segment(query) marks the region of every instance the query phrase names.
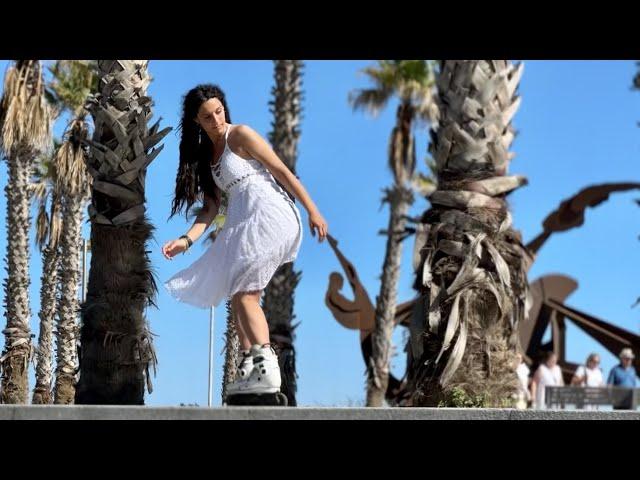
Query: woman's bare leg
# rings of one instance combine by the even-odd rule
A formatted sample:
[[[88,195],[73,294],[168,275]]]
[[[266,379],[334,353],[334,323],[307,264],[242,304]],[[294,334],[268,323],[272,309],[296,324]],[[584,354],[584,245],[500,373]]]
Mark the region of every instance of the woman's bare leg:
[[[250,292],[239,292],[233,296],[232,300],[233,304],[234,312],[238,312],[243,333],[251,345],[264,345],[270,343],[269,336],[269,329],[267,321],[263,311],[260,305],[260,301],[262,290]]]
[[[249,350],[251,347],[251,342],[245,333],[242,324],[239,312],[238,313],[234,307],[233,312],[236,327],[236,331],[238,336],[240,347],[241,350]]]

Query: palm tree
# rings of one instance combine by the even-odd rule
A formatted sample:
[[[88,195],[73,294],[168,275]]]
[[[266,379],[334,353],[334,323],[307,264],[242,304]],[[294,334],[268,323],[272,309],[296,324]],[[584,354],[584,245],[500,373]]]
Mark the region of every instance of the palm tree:
[[[154,229],[145,215],[145,180],[147,168],[163,148],[154,148],[172,128],[159,129],[159,120],[149,127],[148,122],[152,115],[152,99],[146,94],[151,78],[147,70],[148,60],[99,60],[98,65],[99,93],[90,97],[87,107],[93,117],[95,128],[92,140],[87,140],[90,150],[87,168],[93,179],[89,209],[92,252],[86,299],[81,308],[80,351],[79,359],[80,375],[74,400],[78,404],[144,404],[145,380],[148,391],[152,391],[150,367],[155,367],[157,360],[144,312],[146,307],[153,304],[157,289],[145,247]]]
[[[40,323],[38,342],[36,350],[36,384],[33,391],[32,404],[52,404],[52,339],[54,320],[57,307],[56,287],[58,280],[59,251],[58,249],[62,219],[61,212],[61,196],[57,186],[55,166],[50,157],[40,157],[40,163],[35,173],[36,181],[34,185],[34,198],[38,200],[38,213],[36,223],[36,243],[43,256],[43,266],[41,282],[39,319]],[[47,200],[49,200],[49,213],[47,213]],[[59,148],[58,144],[55,149]]]
[[[281,392],[287,397],[289,406],[296,406],[297,377],[295,364],[294,331],[297,325],[293,325],[294,315],[294,293],[301,276],[301,271],[294,271],[293,262],[289,262],[278,269],[265,289],[262,306],[269,325],[270,339],[277,347],[282,380]],[[298,60],[279,60],[274,62],[275,85],[272,89],[273,98],[270,102],[270,110],[273,115],[272,130],[268,136],[275,152],[295,175],[297,156],[297,146],[300,133],[299,127],[300,123],[302,94],[301,88],[303,63]]]
[[[397,96],[399,101],[396,113],[396,123],[391,134],[388,153],[389,165],[394,177],[392,187],[385,189],[382,202],[391,204],[385,256],[382,271],[380,292],[377,298],[375,314],[375,329],[372,335],[372,353],[368,373],[367,406],[382,406],[388,385],[392,337],[401,259],[401,238],[405,233],[408,210],[414,199],[411,186],[414,176],[416,164],[413,129],[415,121],[435,122],[437,118],[437,109],[433,100],[434,77],[433,63],[423,60],[395,60],[391,61],[379,61],[377,67],[368,67],[362,71],[375,83],[372,88],[358,90],[350,94],[350,101],[354,110],[365,109],[375,115],[384,108],[393,96]]]
[[[2,98],[0,102],[0,150],[8,165],[8,179],[5,191],[7,198],[7,278],[4,284],[4,301],[7,324],[3,332],[5,336],[5,346],[0,356],[1,382],[0,403],[27,403],[29,390],[28,385],[28,364],[33,353],[29,323],[31,315],[29,301],[29,263],[30,255],[28,238],[31,221],[29,209],[32,190],[30,179],[36,157],[50,148],[51,136],[52,112],[45,98],[41,64],[36,60],[18,60],[7,70]]]
[[[53,160],[57,170],[57,187],[62,196],[63,221],[60,241],[59,290],[58,319],[56,331],[57,357],[54,393],[54,403],[59,404],[70,404],[74,401],[77,367],[76,348],[78,324],[77,319],[79,309],[77,293],[80,276],[79,256],[84,209],[89,197],[91,180],[86,168],[86,153],[82,146],[82,141],[86,139],[89,127],[87,123],[84,105],[90,93],[97,90],[97,75],[95,61],[75,61],[59,60],[51,69],[53,80],[50,85],[49,93],[55,104],[62,111],[69,111],[72,117],[67,126],[62,145],[57,150]]]
[[[436,161],[437,189],[430,196],[431,208],[422,217],[421,245],[415,245],[420,254],[416,284],[421,296],[416,307],[411,328],[411,347],[415,367],[410,380],[414,386],[413,405],[474,405],[497,406],[506,404],[517,387],[512,365],[516,350],[518,325],[525,317],[528,288],[526,274],[531,259],[525,252],[519,232],[514,231],[505,195],[526,183],[523,176],[506,176],[509,163],[514,154],[508,151],[515,134],[511,121],[521,101],[516,92],[522,71],[522,64],[514,65],[507,61],[485,60],[481,61],[445,61],[441,63],[437,81],[440,118],[437,131],[432,131],[430,150]]]
[[[234,316],[231,301],[226,301],[227,319],[227,327],[225,333],[225,345],[224,349],[225,353],[225,360],[221,393],[223,405],[226,401],[227,386],[234,381],[236,377],[239,351],[240,347],[236,327],[236,323]]]
[[[73,133],[67,133],[65,143],[57,143],[52,157],[42,159],[36,181],[36,196],[39,200],[37,223],[36,240],[43,255],[43,271],[41,289],[40,330],[37,350],[36,383],[33,394],[32,404],[52,404],[51,339],[55,314],[59,307],[57,300],[58,273],[63,280],[60,285],[61,303],[56,334],[58,350],[58,363],[56,371],[56,403],[72,403],[75,380],[75,346],[77,329],[75,315],[69,314],[77,310],[77,281],[79,275],[77,261],[79,243],[72,241],[75,235],[74,228],[80,228],[82,220],[82,210],[79,219],[75,219],[72,212],[64,208],[75,203],[70,191],[74,188],[72,183],[81,180],[86,184],[88,180],[83,155],[79,148],[78,140],[73,137]],[[71,126],[74,120],[80,124],[82,129],[87,129],[83,124],[85,115],[83,105],[90,91],[97,87],[97,77],[93,62],[73,61],[57,61],[50,70],[54,78],[45,92],[57,116],[68,109],[72,115]],[[71,264],[60,268],[60,258],[71,260]],[[47,197],[51,197],[50,216],[46,212]],[[57,173],[59,167],[65,172],[65,178],[58,178]],[[62,224],[63,230],[63,250],[59,251]],[[64,223],[60,221],[61,216],[68,219]]]

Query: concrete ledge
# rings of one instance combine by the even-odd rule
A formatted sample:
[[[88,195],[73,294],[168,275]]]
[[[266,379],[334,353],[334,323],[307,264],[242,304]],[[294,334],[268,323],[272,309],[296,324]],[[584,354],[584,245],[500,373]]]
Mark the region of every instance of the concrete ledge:
[[[437,408],[333,408],[301,407],[293,408],[271,407],[160,407],[138,406],[70,406],[12,405],[0,405],[0,420],[403,420],[407,421],[414,420],[640,420],[640,411],[608,411],[473,409]]]

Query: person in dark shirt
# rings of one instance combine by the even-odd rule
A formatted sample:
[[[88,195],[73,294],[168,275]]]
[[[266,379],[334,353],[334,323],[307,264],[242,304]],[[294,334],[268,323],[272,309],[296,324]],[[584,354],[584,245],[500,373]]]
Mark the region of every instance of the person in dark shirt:
[[[636,385],[636,374],[635,369],[633,366],[633,360],[635,357],[632,350],[629,348],[623,348],[619,356],[621,361],[618,365],[612,368],[609,375],[607,384],[615,386],[620,386],[634,388]]]

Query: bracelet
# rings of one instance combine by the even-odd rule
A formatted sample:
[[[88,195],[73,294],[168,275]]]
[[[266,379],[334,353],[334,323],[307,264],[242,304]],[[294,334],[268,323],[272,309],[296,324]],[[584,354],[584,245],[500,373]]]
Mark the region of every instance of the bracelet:
[[[187,249],[188,249],[192,246],[193,242],[188,235],[185,234],[178,237],[182,239],[183,238],[187,240]]]

